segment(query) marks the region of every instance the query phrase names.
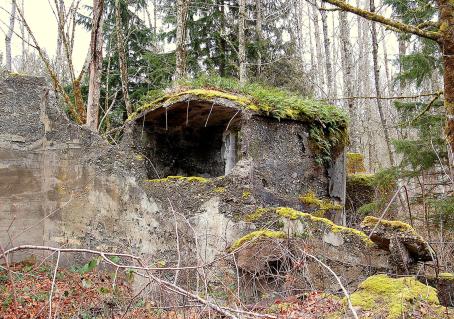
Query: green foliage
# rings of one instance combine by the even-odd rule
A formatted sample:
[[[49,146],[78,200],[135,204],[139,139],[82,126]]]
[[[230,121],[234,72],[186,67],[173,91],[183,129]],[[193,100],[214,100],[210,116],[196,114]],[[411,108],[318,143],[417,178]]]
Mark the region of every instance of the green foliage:
[[[156,45],[157,41],[154,30],[150,29],[142,17],[136,12],[141,12],[148,4],[146,0],[120,0],[120,13],[123,33],[125,38],[124,44],[128,69],[128,84],[129,96],[132,103],[138,102],[142,96],[151,90],[165,87],[170,83],[175,64],[175,53],[162,53],[157,50]],[[106,54],[103,61],[101,86],[100,113],[100,118],[103,118],[105,110],[112,106],[108,116],[101,122],[101,131],[107,131],[115,127],[121,126],[127,117],[121,87],[119,60],[119,53],[117,45],[117,40],[115,14],[115,0],[106,0],[105,5],[105,18],[103,28],[103,35],[106,48]],[[87,29],[91,29],[91,15],[80,15],[77,22]],[[84,82],[81,89],[86,97],[88,93],[88,82]],[[91,12],[91,7],[85,7]]]
[[[454,197],[450,197],[437,199],[433,199],[428,202],[433,213],[430,215],[432,223],[436,225],[443,224],[445,228],[450,228],[448,229],[454,230]]]
[[[372,201],[374,202],[368,203],[363,205],[357,209],[357,213],[361,214],[362,215],[367,215],[376,213],[381,205],[376,201]]]
[[[187,64],[188,74],[196,75],[206,72],[216,74],[223,77],[238,77],[238,19],[239,15],[238,0],[201,0],[190,4],[186,23],[187,35]],[[282,23],[282,20],[289,21],[294,17],[291,7],[284,1],[262,1],[262,17],[268,17],[262,26],[262,34],[260,39],[255,31],[255,21],[247,19],[246,24],[246,57],[249,62],[248,73],[260,81],[270,85],[294,90],[304,94],[308,93],[309,85],[304,81],[307,77],[302,66],[297,57],[299,53],[295,48],[294,40],[288,41],[285,36],[294,32],[293,25],[289,23]],[[176,36],[176,1],[166,0],[158,0],[159,9],[163,16],[163,21],[167,28],[159,34],[160,39],[170,42],[174,41]],[[256,2],[251,2],[247,7],[247,11],[255,14]],[[260,73],[255,62],[260,54],[262,62]]]
[[[95,268],[97,267],[100,261],[100,259],[98,258],[94,258],[85,264],[80,267],[74,266],[71,267],[71,270],[78,273],[83,274],[90,272]]]

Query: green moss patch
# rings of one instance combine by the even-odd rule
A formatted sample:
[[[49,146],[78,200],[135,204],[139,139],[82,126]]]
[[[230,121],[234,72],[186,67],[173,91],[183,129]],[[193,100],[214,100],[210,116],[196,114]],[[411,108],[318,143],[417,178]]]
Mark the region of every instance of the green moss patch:
[[[269,238],[282,239],[287,237],[285,233],[281,231],[276,231],[265,229],[262,230],[254,231],[244,236],[237,240],[232,244],[228,250],[231,252],[239,248],[244,244],[251,241],[255,240],[259,238]]]
[[[318,208],[315,212],[312,212],[313,215],[320,217],[324,217],[326,212],[332,210],[342,210],[343,206],[341,205],[328,200],[316,198],[318,197],[313,192],[309,192],[304,195],[300,196],[299,199],[302,203],[312,206],[314,206]]]
[[[254,112],[279,119],[287,119],[300,121],[308,124],[310,137],[315,149],[319,152],[319,161],[324,162],[330,162],[335,152],[339,152],[348,142],[347,126],[348,122],[348,116],[342,109],[324,102],[301,96],[295,93],[271,87],[255,84],[241,85],[235,80],[216,77],[212,78],[202,77],[189,81],[183,82],[179,88],[168,93],[152,91],[141,102],[129,119],[134,120],[141,116],[143,112],[171,105],[173,101],[177,101],[184,96],[188,95],[211,102],[217,99],[224,99],[234,102],[238,108]]]
[[[346,163],[347,173],[351,174],[352,173],[363,173],[366,171],[364,163],[364,157],[362,154],[358,153],[348,153],[346,154],[347,160],[347,165]]]
[[[146,180],[146,182],[155,183],[161,183],[172,182],[181,181],[191,183],[207,183],[211,180],[206,178],[194,176],[187,177],[185,176],[167,176],[169,177],[158,179]]]
[[[372,216],[369,216],[365,217],[361,224],[362,227],[368,227],[372,228],[376,226],[374,225],[382,226],[389,229],[396,231],[409,233],[413,235],[417,235],[417,233],[412,226],[408,224],[401,221],[393,221],[380,219],[376,217]]]
[[[260,208],[245,217],[245,221],[259,223],[263,221],[270,223],[272,219],[277,217],[293,221],[298,221],[306,225],[310,229],[315,232],[320,231],[320,232],[329,231],[336,233],[341,233],[341,234],[351,238],[357,238],[368,247],[372,247],[375,245],[364,232],[355,229],[337,225],[325,218],[317,217],[309,213],[304,213],[288,207],[279,207],[277,208]],[[292,234],[298,237],[299,234]]]
[[[349,184],[355,187],[359,187],[364,186],[373,187],[375,182],[375,175],[373,174],[356,173],[352,174],[348,174],[347,177],[347,184]]]
[[[362,308],[362,310],[376,312],[380,311],[380,316],[383,315],[386,319],[393,319],[402,318],[405,312],[419,301],[427,302],[438,306],[439,302],[437,295],[437,291],[433,288],[425,285],[418,281],[413,277],[406,277],[395,279],[383,274],[370,277],[360,284],[358,290],[350,296],[353,306]]]
[[[445,280],[450,280],[454,281],[454,273],[450,273],[446,272],[445,273],[441,273],[439,274],[439,278]]]

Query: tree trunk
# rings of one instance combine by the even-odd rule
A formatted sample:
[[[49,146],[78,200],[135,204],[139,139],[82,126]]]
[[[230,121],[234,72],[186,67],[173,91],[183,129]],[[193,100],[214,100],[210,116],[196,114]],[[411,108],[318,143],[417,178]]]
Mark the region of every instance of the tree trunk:
[[[446,134],[452,151],[454,151],[454,0],[438,0],[440,15],[440,29],[442,33],[440,43],[441,41],[441,48],[443,53],[444,65],[444,102],[447,113],[448,120],[447,118]]]
[[[238,28],[239,50],[239,79],[241,84],[246,83],[247,79],[246,55],[246,48],[245,31],[246,9],[246,0],[239,0],[239,24]]]
[[[339,27],[341,47],[341,54],[343,81],[343,96],[350,99],[345,100],[345,106],[349,113],[350,119],[350,145],[351,151],[356,152],[358,151],[359,144],[357,130],[357,122],[355,104],[355,100],[351,99],[353,96],[353,63],[352,59],[353,53],[352,46],[350,42],[350,27],[347,18],[347,13],[343,11],[339,11]]]
[[[59,0],[57,10],[58,19],[57,24],[57,44],[56,48],[55,65],[56,72],[61,79],[63,76],[63,64],[64,58],[62,48],[62,40],[63,42],[62,36],[61,23],[64,23],[65,17],[64,18],[65,10],[64,0]]]
[[[22,51],[21,66],[23,72],[25,70],[26,58],[26,43],[25,38],[26,40],[24,24],[22,22],[20,25],[21,36],[22,38],[21,45]],[[21,1],[21,7],[23,13],[25,11],[24,4],[24,0]]]
[[[221,35],[219,41],[219,52],[220,56],[219,67],[219,75],[223,78],[226,74],[226,52],[227,44],[225,39],[224,39],[226,23],[225,18],[225,1],[223,0],[218,0],[219,10],[221,19],[220,23],[221,29]]]
[[[100,100],[101,77],[102,65],[102,51],[103,39],[102,35],[103,17],[104,0],[93,0],[93,18],[91,35],[90,48],[89,82],[89,88],[87,106],[87,115],[86,126],[93,131],[97,131],[98,127],[98,123]]]
[[[115,11],[116,33],[117,47],[119,58],[120,76],[121,80],[123,97],[128,117],[132,112],[132,108],[129,97],[128,78],[128,72],[127,59],[125,51],[125,42],[122,25],[121,15],[120,0],[115,0]]]
[[[10,16],[8,30],[5,37],[6,64],[6,68],[8,71],[12,71],[12,61],[11,46],[11,42],[13,34],[14,27],[15,21],[16,8],[17,4],[16,5],[16,0],[12,0]]]
[[[256,23],[257,43],[257,76],[260,76],[261,72],[262,64],[262,8],[261,1],[263,0],[256,0]]]
[[[320,10],[321,17],[322,23],[322,28],[324,39],[324,45],[325,67],[326,79],[327,83],[328,97],[333,98],[333,81],[334,81],[333,77],[331,57],[330,46],[331,46],[329,37],[328,33],[328,29],[327,14],[325,10],[323,10],[324,6],[324,2],[322,0],[322,10]]]
[[[189,0],[177,0],[177,14],[176,37],[176,67],[174,75],[174,80],[177,81],[181,79],[186,77],[186,70],[187,66],[186,55],[186,36],[187,32],[186,28],[186,24],[188,12]]]
[[[312,9],[312,14],[314,25],[314,34],[316,50],[317,61],[316,61],[319,85],[318,85],[320,92],[320,96],[327,96],[325,89],[325,82],[324,69],[322,65],[323,61],[322,47],[321,42],[321,38],[319,24],[318,13],[317,9],[315,5],[311,5]]]
[[[389,159],[391,166],[395,166],[395,162],[393,152],[392,152],[390,136],[385,115],[383,109],[381,97],[380,80],[378,58],[378,40],[376,26],[376,22],[371,22],[372,51],[374,70],[374,80],[376,95],[377,99],[376,100],[380,118],[380,120],[384,133],[385,141],[387,149]],[[370,12],[375,12],[375,0],[370,0]]]

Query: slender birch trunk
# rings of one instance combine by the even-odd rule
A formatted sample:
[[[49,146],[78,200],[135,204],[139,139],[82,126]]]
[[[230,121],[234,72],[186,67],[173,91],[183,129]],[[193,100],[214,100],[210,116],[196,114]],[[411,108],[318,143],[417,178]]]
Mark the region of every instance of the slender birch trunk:
[[[322,0],[322,7],[320,11],[321,18],[322,24],[322,28],[324,40],[323,39],[324,48],[325,66],[325,70],[327,85],[327,91],[328,97],[333,97],[333,78],[332,65],[330,47],[331,45],[328,32],[328,28],[327,15],[326,10],[324,10],[324,3]]]
[[[348,110],[350,118],[350,147],[353,152],[357,152],[359,145],[357,128],[356,107],[355,99],[351,99],[353,96],[353,59],[352,61],[353,51],[350,39],[350,25],[349,25],[346,12],[340,11],[339,14],[339,25],[341,48],[341,56],[343,80],[343,96],[350,99],[345,100],[345,108]]]
[[[383,130],[389,161],[391,166],[395,166],[395,161],[394,156],[391,145],[391,141],[388,127],[386,118],[384,112],[381,97],[380,79],[378,57],[378,42],[376,24],[375,22],[371,22],[372,53],[374,69],[374,77],[375,91],[377,99],[376,100],[380,118],[381,125]],[[370,11],[375,13],[375,0],[370,0]]]
[[[314,34],[317,60],[316,61],[319,85],[320,95],[321,96],[329,97],[328,96],[325,89],[325,72],[323,66],[323,59],[320,30],[318,15],[319,13],[315,5],[312,5],[312,16],[314,24]]]
[[[6,68],[8,71],[12,71],[12,64],[11,43],[14,29],[15,19],[16,9],[17,5],[16,0],[12,0],[9,20],[8,31],[6,32],[5,41],[5,46],[6,64]]]

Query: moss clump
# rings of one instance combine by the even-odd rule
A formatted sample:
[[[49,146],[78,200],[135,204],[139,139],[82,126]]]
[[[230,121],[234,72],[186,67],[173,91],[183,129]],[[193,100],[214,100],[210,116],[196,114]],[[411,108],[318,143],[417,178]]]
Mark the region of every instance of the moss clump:
[[[446,273],[441,273],[439,274],[439,278],[445,280],[450,280],[454,281],[454,273],[450,273],[444,272]]]
[[[139,161],[143,161],[145,158],[142,156],[144,155],[138,154],[136,156],[135,154],[135,159]]]
[[[299,200],[303,203],[308,205],[315,206],[319,209],[314,212],[311,213],[314,215],[320,217],[324,217],[326,212],[330,210],[340,210],[344,207],[343,206],[339,204],[337,204],[331,201],[317,198],[317,197],[314,192],[309,192],[299,197]]]
[[[225,191],[225,187],[217,187],[213,189],[213,192],[218,193],[224,193]]]
[[[415,231],[413,227],[408,224],[401,221],[397,221],[381,220],[379,218],[372,216],[369,216],[365,217],[361,224],[362,227],[375,227],[375,225],[382,226],[389,229],[401,232],[404,232],[409,233],[413,235],[417,235],[417,232]]]
[[[386,319],[394,319],[401,318],[406,310],[413,304],[418,301],[422,301],[437,305],[439,304],[436,290],[429,286],[424,285],[413,277],[406,277],[395,279],[385,275],[375,275],[367,279],[359,285],[359,289],[350,296],[353,306],[360,307],[364,310],[369,311],[386,311]]]
[[[244,191],[242,194],[242,198],[244,199],[248,199],[251,195],[251,192],[247,191]]]
[[[149,98],[145,97],[141,102],[141,106],[127,120],[134,120],[144,111],[151,110],[171,105],[173,101],[177,101],[184,96],[191,95],[209,101],[213,101],[217,99],[226,99],[236,103],[239,108],[256,112],[279,119],[290,119],[304,122],[309,124],[309,135],[315,148],[319,153],[319,161],[326,163],[348,143],[347,127],[348,123],[348,115],[341,109],[322,101],[313,100],[288,91],[256,84],[241,85],[235,80],[216,77],[201,77],[190,81],[182,82],[179,90],[168,93],[151,92]]]
[[[251,213],[245,216],[244,219],[247,222],[253,222],[257,221],[263,217],[264,215],[265,214],[271,211],[270,209],[262,208],[258,208],[258,209]]]
[[[359,187],[364,186],[373,187],[375,182],[375,175],[373,174],[353,173],[355,174],[348,174],[347,177],[347,184],[349,184],[355,187]]]
[[[347,160],[347,165],[346,163],[347,173],[351,174],[352,173],[361,173],[365,172],[364,157],[362,154],[358,153],[348,153],[346,154]]]
[[[237,240],[232,244],[228,250],[230,252],[235,250],[239,248],[244,244],[251,241],[261,237],[268,238],[282,239],[288,237],[285,235],[287,234],[282,231],[275,231],[267,229],[263,229],[263,230],[254,231],[244,236]]]
[[[307,214],[301,212],[287,207],[280,207],[276,209],[276,214],[280,216],[288,219],[295,220],[307,216]]]
[[[178,181],[182,181],[192,183],[207,183],[211,180],[206,178],[194,176],[187,177],[185,176],[167,176],[169,177],[158,179],[146,180],[146,182],[157,183],[161,183]]]
[[[366,246],[371,247],[375,246],[375,245],[364,232],[355,229],[337,225],[328,219],[314,216],[311,214],[298,211],[291,208],[285,207],[279,207],[274,210],[277,215],[284,218],[291,220],[298,220],[301,222],[309,224],[311,228],[315,229],[326,230],[330,231],[334,233],[341,233],[347,236],[360,239]]]

